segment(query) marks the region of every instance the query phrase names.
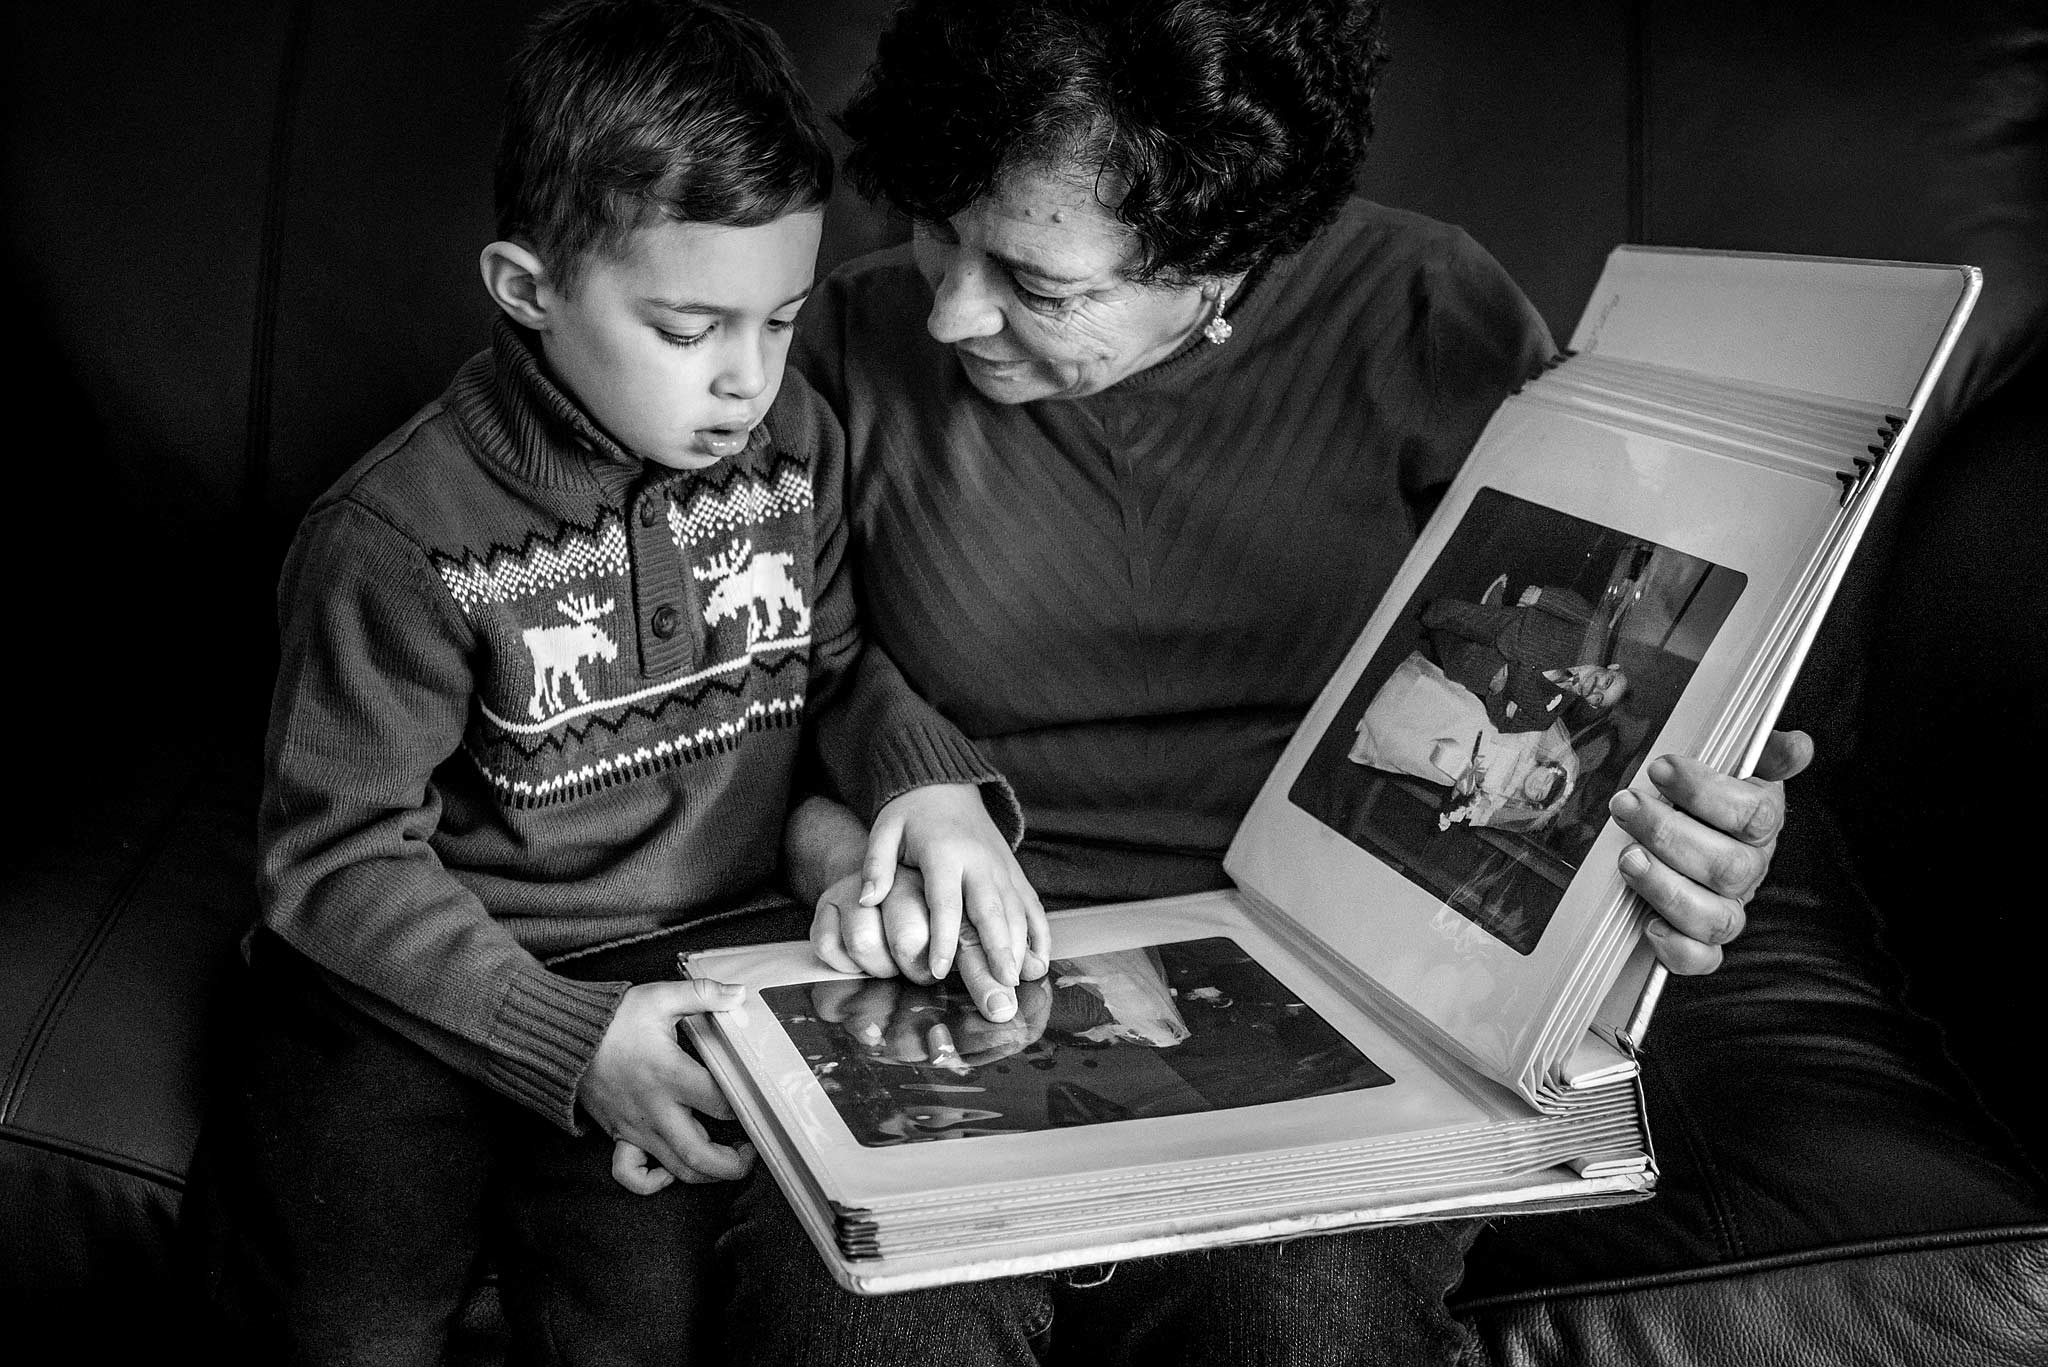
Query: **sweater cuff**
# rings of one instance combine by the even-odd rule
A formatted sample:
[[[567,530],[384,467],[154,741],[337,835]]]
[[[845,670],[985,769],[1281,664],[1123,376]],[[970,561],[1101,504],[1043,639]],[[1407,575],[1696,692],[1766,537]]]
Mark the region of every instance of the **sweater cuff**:
[[[493,1083],[512,1098],[537,1111],[572,1135],[582,1132],[576,1113],[577,1089],[629,983],[584,983],[542,971],[514,975],[501,1001],[493,1027],[490,1069]]]
[[[1025,825],[1022,808],[1008,780],[990,765],[969,740],[948,728],[916,728],[891,730],[877,737],[868,754],[868,783],[869,809],[860,815],[871,825],[883,805],[913,788],[941,783],[964,783],[977,785],[989,814],[1012,850],[1022,841]]]

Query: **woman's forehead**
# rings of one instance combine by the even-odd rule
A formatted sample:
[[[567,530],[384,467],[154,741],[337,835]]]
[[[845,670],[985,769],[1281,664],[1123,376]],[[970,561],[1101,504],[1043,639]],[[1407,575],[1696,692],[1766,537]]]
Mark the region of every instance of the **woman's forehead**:
[[[1103,198],[1106,188],[1091,171],[1024,165],[1003,172],[994,185],[960,215],[988,240],[978,245],[1050,279],[1100,284],[1106,278],[1120,278],[1133,253],[1133,234]]]

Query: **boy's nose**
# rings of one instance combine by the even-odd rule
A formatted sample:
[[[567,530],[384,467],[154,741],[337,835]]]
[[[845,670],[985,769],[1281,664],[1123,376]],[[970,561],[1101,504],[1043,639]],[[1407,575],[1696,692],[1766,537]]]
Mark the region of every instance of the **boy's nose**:
[[[732,349],[718,379],[716,390],[723,397],[748,400],[758,397],[768,384],[769,365],[759,346],[743,345]]]

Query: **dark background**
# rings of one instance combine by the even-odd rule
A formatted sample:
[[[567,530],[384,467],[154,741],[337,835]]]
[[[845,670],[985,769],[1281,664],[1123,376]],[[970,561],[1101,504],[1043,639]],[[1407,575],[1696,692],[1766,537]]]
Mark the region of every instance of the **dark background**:
[[[488,171],[504,62],[535,5],[432,7],[397,0],[173,1],[15,3],[6,13],[0,237],[19,358],[9,378],[16,426],[10,520],[27,545],[16,608],[38,620],[34,666],[10,671],[0,700],[17,723],[16,756],[60,786],[76,777],[76,730],[121,711],[148,736],[200,726],[246,745],[266,705],[270,583],[297,515],[338,472],[429,397],[484,336],[488,313],[473,263],[491,232]],[[1954,154],[1975,102],[2017,98],[1947,5],[1572,2],[1520,7],[1461,0],[1393,5],[1391,63],[1365,188],[1376,197],[1463,225],[1496,253],[1564,338],[1607,250],[1619,241],[1968,260],[1992,269],[1981,334],[2009,338],[2040,314],[2038,242],[1979,192],[1987,168],[2021,181],[2042,163],[1992,147],[1959,167]],[[837,109],[851,90],[889,6],[880,0],[779,0],[746,5],[784,33],[823,107]],[[893,238],[898,230],[842,193],[830,217],[824,265]],[[2017,364],[2011,345],[1960,354],[1952,387],[1983,393]],[[1915,75],[1969,98],[1902,100],[1872,51],[1897,51]],[[2030,259],[2034,294],[2000,290],[2000,265]]]
[[[489,235],[488,174],[504,60],[534,5],[381,0],[15,0],[0,6],[0,261],[7,293],[5,525],[10,656],[0,678],[7,813],[0,828],[0,1035],[14,1061],[0,1081],[0,1269],[18,1285],[120,1285],[67,1324],[162,1328],[147,1310],[197,1123],[200,1003],[213,1001],[253,905],[250,806],[272,665],[271,589],[284,540],[311,496],[444,384],[485,333],[474,255]],[[1562,335],[1616,242],[1970,262],[1986,269],[1984,298],[1787,711],[1822,740],[1823,768],[1794,787],[1797,812],[1842,814],[1887,939],[1979,1088],[2042,1160],[2035,1000],[2048,940],[2026,856],[2040,842],[2026,778],[2048,745],[2048,373],[2048,16],[2039,0],[1564,0],[1524,7],[1470,0],[1396,0],[1370,193],[1465,226],[1503,261]],[[1668,1177],[1658,1201],[1598,1218],[1533,1221],[1526,1247],[1489,1235],[1495,1289],[1795,1253],[1800,1267],[1650,1290],[1647,1301],[1696,1313],[1714,1345],[1801,1335],[1810,1357],[1851,1356],[1926,1306],[1919,1334],[1974,1346],[1997,1330],[1996,1260],[1912,1254],[1889,1280],[1858,1280],[1888,1258],[1797,1252],[1990,1219],[1973,1196],[1999,1184],[1923,1067],[1886,1071],[1910,1021],[1872,995],[1868,905],[1854,896],[1800,901],[1797,862],[1781,853],[1773,886],[1723,973],[1666,992],[1645,1077]],[[749,3],[784,33],[824,105],[852,89],[887,6],[880,0]],[[1496,1310],[1565,1354],[1579,1326],[1639,1299],[1628,1290]],[[839,204],[825,248],[833,260],[893,234],[880,218]],[[1614,1360],[1685,1359],[1676,1312],[1646,1323]]]

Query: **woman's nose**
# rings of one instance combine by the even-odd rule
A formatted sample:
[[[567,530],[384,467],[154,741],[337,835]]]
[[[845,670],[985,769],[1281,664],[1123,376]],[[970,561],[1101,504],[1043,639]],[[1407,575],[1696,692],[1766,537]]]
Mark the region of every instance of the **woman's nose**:
[[[928,333],[941,343],[952,344],[975,337],[990,336],[1002,331],[1004,322],[987,266],[960,253],[955,253],[944,262],[934,283],[934,298],[927,322]]]

